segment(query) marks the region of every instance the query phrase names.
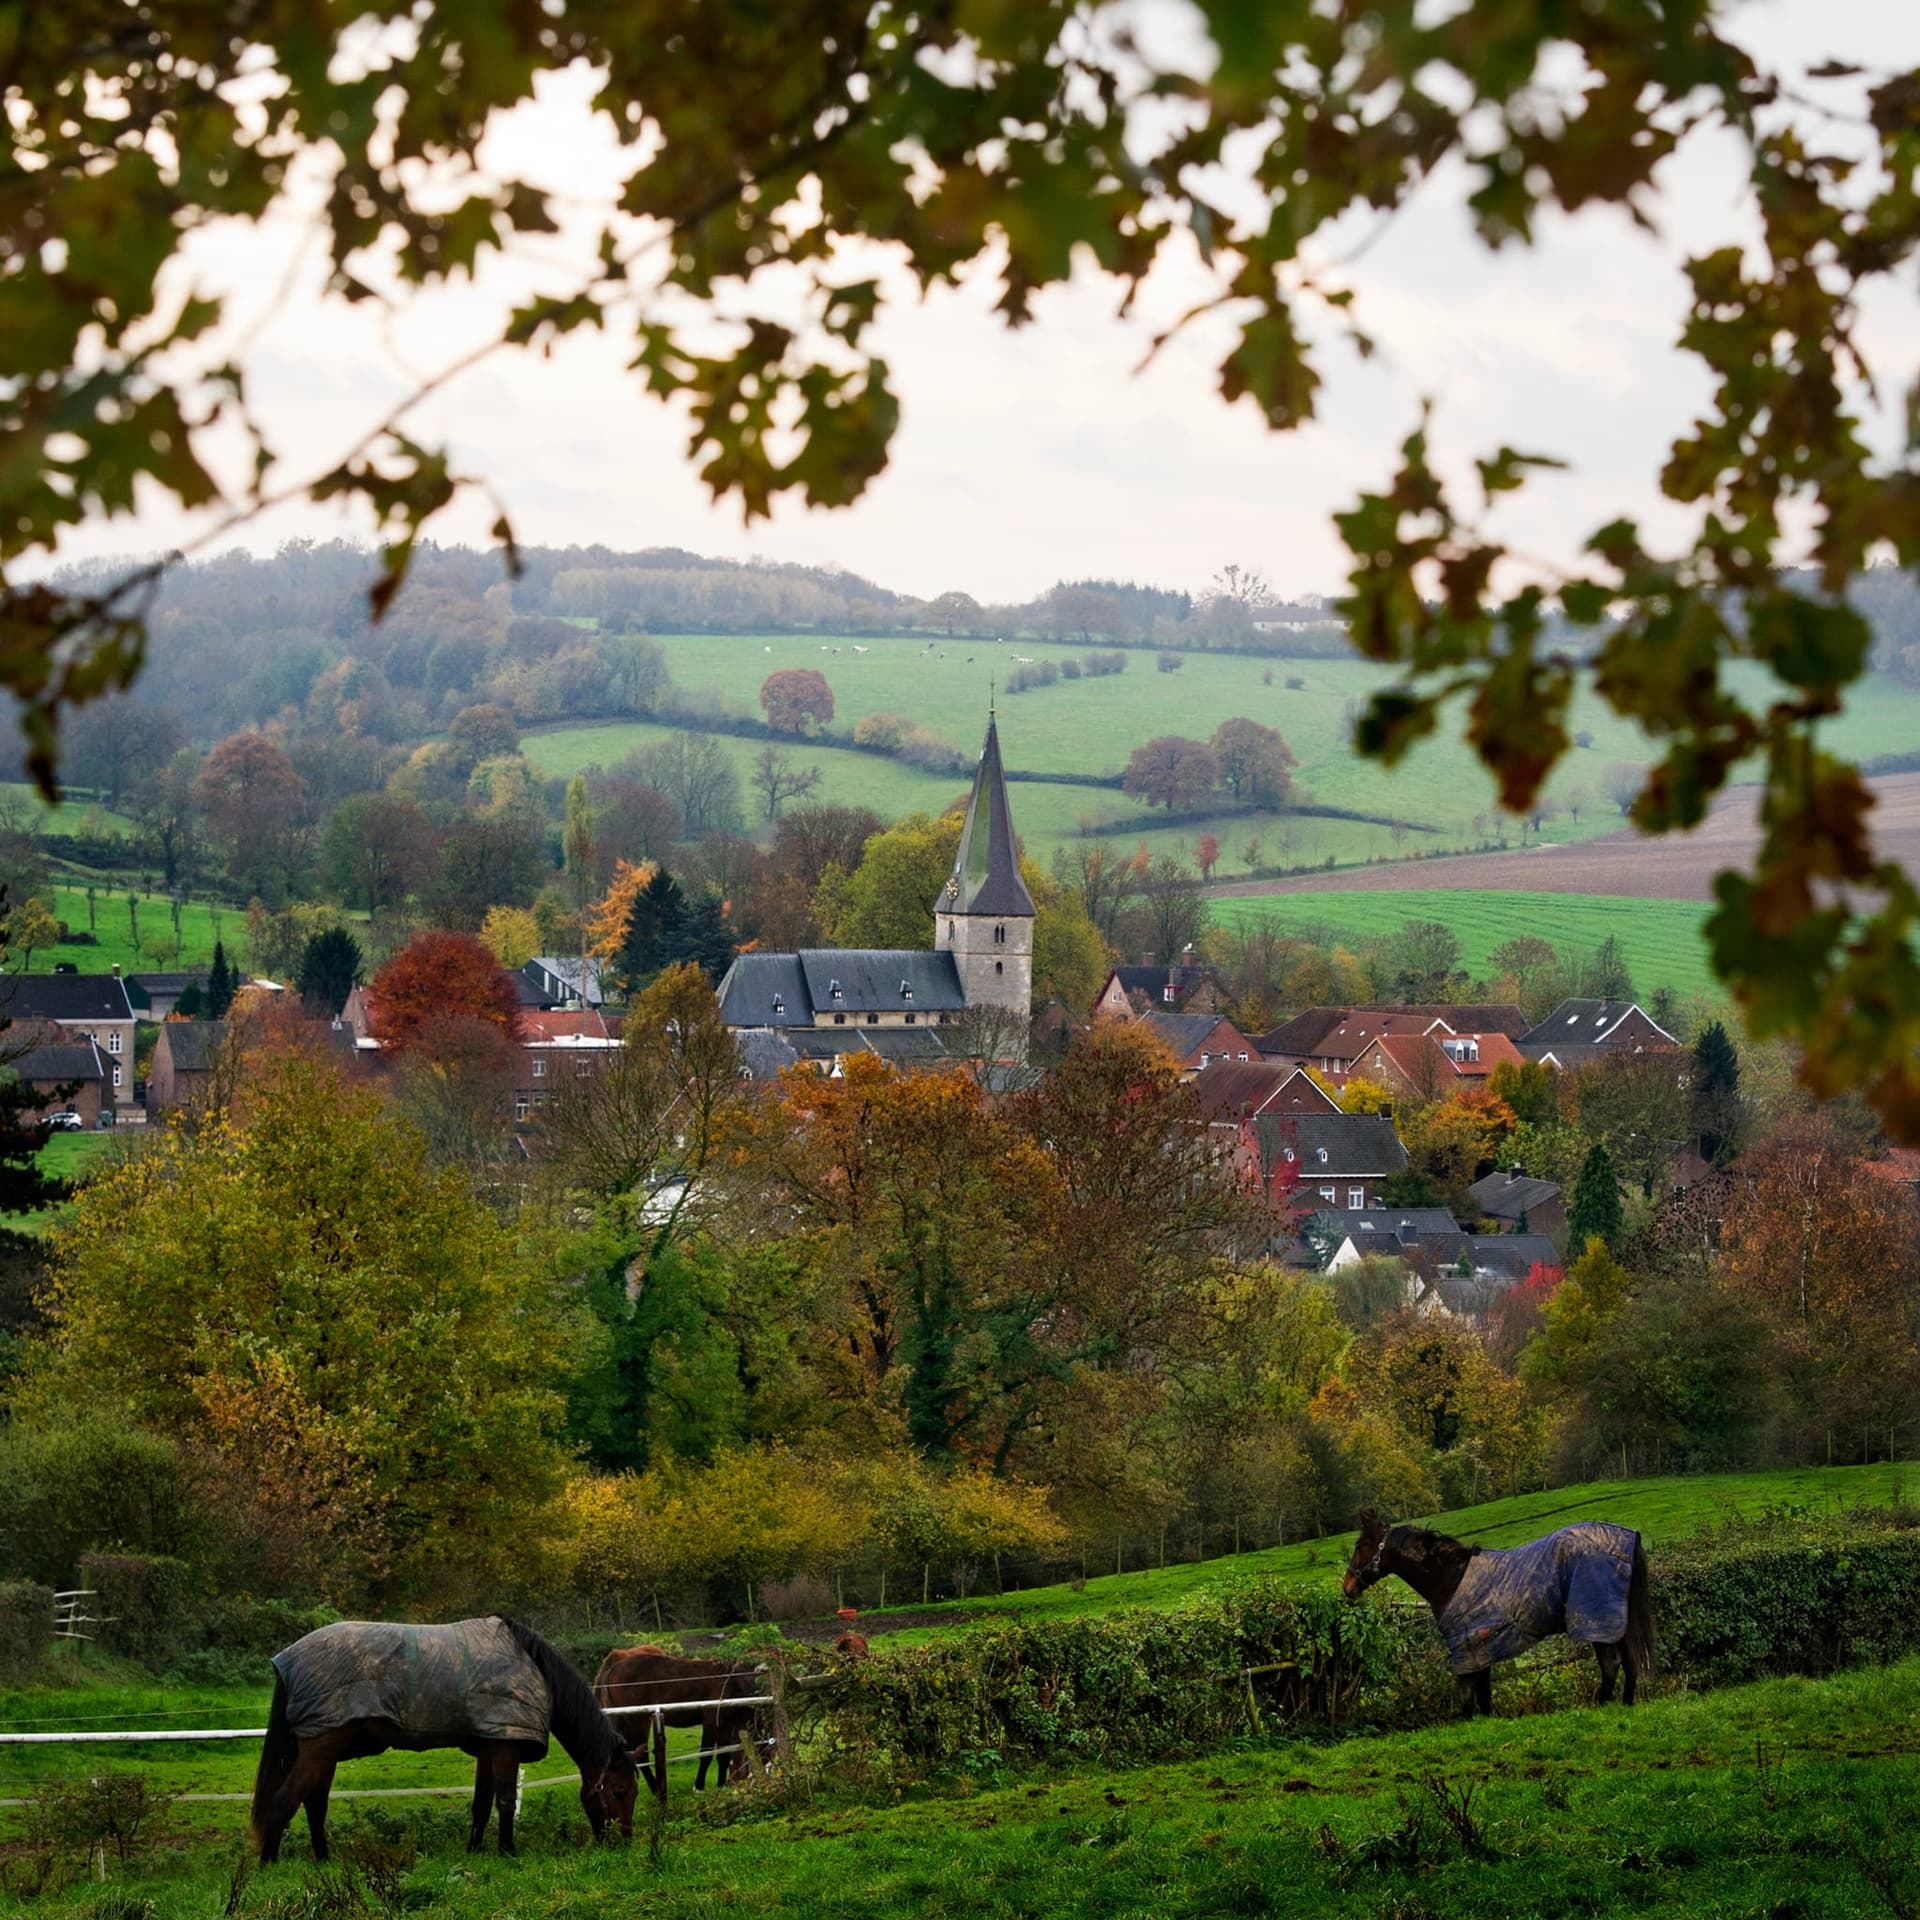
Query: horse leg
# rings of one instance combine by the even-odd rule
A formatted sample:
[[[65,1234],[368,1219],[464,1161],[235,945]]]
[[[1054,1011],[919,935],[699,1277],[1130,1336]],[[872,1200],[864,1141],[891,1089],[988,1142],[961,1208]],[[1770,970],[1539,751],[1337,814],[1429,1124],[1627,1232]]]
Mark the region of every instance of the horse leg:
[[[502,1747],[494,1760],[494,1794],[499,1820],[499,1852],[505,1856],[516,1852],[513,1830],[517,1801],[518,1762],[510,1748]]]
[[[1476,1675],[1459,1675],[1455,1680],[1456,1704],[1459,1718],[1472,1719],[1476,1710],[1477,1692]]]
[[[1622,1706],[1631,1707],[1635,1702],[1639,1669],[1639,1662],[1635,1652],[1632,1638],[1631,1635],[1619,1645],[1624,1674],[1622,1693]]]
[[[699,1793],[705,1791],[713,1750],[721,1744],[719,1729],[719,1716],[716,1709],[708,1708],[702,1711],[699,1722],[700,1757],[698,1762],[694,1790]],[[724,1784],[725,1768],[723,1759],[717,1784]]]
[[[332,1769],[331,1761],[322,1762],[316,1750],[303,1744],[272,1797],[263,1826],[260,1857],[263,1865],[276,1863],[286,1829],[303,1803],[323,1765],[329,1777]]]
[[[492,1805],[494,1790],[492,1777],[487,1758],[477,1754],[468,1846],[469,1853],[481,1850]]]
[[[1596,1704],[1605,1705],[1611,1702],[1619,1671],[1625,1643],[1597,1643],[1595,1649],[1600,1671],[1600,1683]]]
[[[1492,1717],[1491,1682],[1491,1668],[1483,1670],[1475,1676],[1475,1703],[1477,1711],[1483,1717]]]
[[[329,1853],[326,1828],[329,1798],[335,1767],[331,1761],[322,1766],[317,1779],[304,1797],[303,1801],[314,1859],[318,1862],[326,1861]]]

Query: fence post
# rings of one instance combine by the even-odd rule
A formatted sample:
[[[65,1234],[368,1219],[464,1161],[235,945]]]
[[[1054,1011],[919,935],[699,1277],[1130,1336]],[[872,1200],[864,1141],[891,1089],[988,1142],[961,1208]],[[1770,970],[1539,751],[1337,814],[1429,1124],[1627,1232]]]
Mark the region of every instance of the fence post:
[[[667,1803],[667,1746],[664,1713],[656,1709],[652,1716],[652,1734],[651,1739],[655,1780],[655,1798],[663,1811]]]
[[[783,1665],[773,1664],[769,1674],[769,1690],[773,1696],[772,1721],[776,1756],[783,1770],[789,1770],[791,1761],[789,1728],[785,1699],[788,1675]]]

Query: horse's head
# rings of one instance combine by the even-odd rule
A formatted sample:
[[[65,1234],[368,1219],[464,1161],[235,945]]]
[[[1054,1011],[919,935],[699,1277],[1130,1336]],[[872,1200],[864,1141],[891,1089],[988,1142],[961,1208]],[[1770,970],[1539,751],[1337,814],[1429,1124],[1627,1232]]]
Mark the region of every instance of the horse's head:
[[[623,1836],[631,1836],[638,1786],[638,1769],[631,1753],[617,1738],[612,1745],[606,1765],[598,1768],[582,1768],[580,1798],[596,1839],[604,1836],[609,1824],[616,1825]]]
[[[1356,1599],[1387,1571],[1385,1563],[1390,1528],[1388,1524],[1376,1510],[1368,1507],[1359,1517],[1359,1534],[1342,1582],[1343,1595],[1350,1600]]]

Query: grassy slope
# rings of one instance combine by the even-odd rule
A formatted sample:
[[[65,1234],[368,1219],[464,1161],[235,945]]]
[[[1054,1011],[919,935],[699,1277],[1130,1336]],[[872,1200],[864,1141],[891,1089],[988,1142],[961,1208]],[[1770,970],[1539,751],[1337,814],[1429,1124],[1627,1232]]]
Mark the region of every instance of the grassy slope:
[[[55,1177],[80,1180],[125,1138],[122,1134],[111,1131],[54,1132],[38,1157],[40,1166]],[[5,1218],[0,1224],[15,1232],[37,1235],[45,1233],[65,1210],[64,1204]]]
[[[210,964],[216,938],[226,941],[230,959],[238,960],[246,945],[245,915],[231,907],[216,909],[199,902],[183,903],[177,945],[170,897],[163,893],[137,893],[137,915],[130,913],[126,886],[95,885],[90,915],[86,885],[58,884],[53,889],[52,911],[75,931],[94,931],[97,945],[35,950],[30,971],[50,972],[57,961],[73,962],[82,972],[103,972],[116,963],[126,972],[188,970]],[[139,945],[133,941],[137,924]]]
[[[600,1853],[577,1844],[584,1825],[566,1790],[533,1797],[517,1860],[463,1856],[457,1804],[413,1817],[423,1850],[408,1871],[396,1906],[472,1920],[515,1914],[586,1920],[629,1908],[666,1919],[723,1912],[861,1920],[954,1915],[1147,1915],[1562,1916],[1573,1913],[1837,1915],[1910,1912],[1920,1887],[1910,1836],[1920,1797],[1915,1758],[1920,1662],[1818,1682],[1784,1681],[1650,1703],[1630,1713],[1597,1709],[1324,1744],[1280,1742],[1153,1769],[1069,1774],[917,1796],[889,1808],[821,1801],[723,1826],[676,1814],[654,1865],[643,1845]],[[115,1870],[118,1888],[158,1920],[254,1912],[318,1891],[298,1828],[285,1865],[253,1880],[240,1904],[227,1900],[230,1846],[171,1850],[151,1866]],[[1471,1789],[1478,1844],[1470,1851],[1427,1817],[1411,1860],[1403,1840],[1436,1780]],[[39,1913],[100,1913],[101,1889],[82,1885],[32,1906]],[[382,1816],[340,1808],[334,1835],[349,1842]]]
[[[1374,893],[1334,893],[1217,899],[1209,903],[1215,920],[1243,927],[1263,921],[1293,926],[1313,924],[1335,928],[1352,939],[1392,933],[1408,920],[1441,920],[1458,937],[1467,966],[1485,972],[1491,951],[1521,933],[1538,935],[1564,951],[1590,951],[1610,934],[1618,938],[1640,994],[1664,984],[1681,993],[1716,990],[1700,925],[1707,909],[1697,902],[1499,891],[1468,891],[1410,888]]]
[[[1872,1504],[1911,1494],[1920,1482],[1920,1468],[1908,1462],[1854,1467],[1606,1481],[1520,1496],[1429,1517],[1424,1523],[1487,1546],[1515,1546],[1580,1519],[1602,1518],[1634,1527],[1646,1535],[1649,1551],[1730,1517],[1778,1506]],[[1079,1593],[1067,1584],[957,1602],[952,1611],[969,1619],[1001,1614],[1061,1618],[1137,1605],[1170,1606],[1224,1579],[1253,1573],[1301,1580],[1331,1580],[1352,1548],[1350,1534],[1146,1571],[1089,1578]]]

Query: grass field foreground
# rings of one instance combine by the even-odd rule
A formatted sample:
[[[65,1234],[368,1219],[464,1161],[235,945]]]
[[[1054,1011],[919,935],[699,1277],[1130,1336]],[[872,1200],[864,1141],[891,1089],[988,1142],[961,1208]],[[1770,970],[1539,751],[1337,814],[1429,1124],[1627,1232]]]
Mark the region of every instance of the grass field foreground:
[[[1485,975],[1493,950],[1524,933],[1545,939],[1563,953],[1589,953],[1610,936],[1618,940],[1639,996],[1665,985],[1682,994],[1718,991],[1701,928],[1707,908],[1692,901],[1485,890],[1425,889],[1412,886],[1376,892],[1335,892],[1213,898],[1208,904],[1216,922],[1241,928],[1262,924],[1294,928],[1323,925],[1350,941],[1392,934],[1408,921],[1431,920],[1445,924],[1458,938],[1465,966]]]
[[[888,1920],[954,1915],[1127,1915],[1554,1916],[1593,1914],[1828,1916],[1913,1913],[1920,1892],[1912,1833],[1920,1797],[1920,1661],[1813,1682],[1786,1680],[1651,1703],[1321,1743],[1279,1740],[1156,1768],[1000,1778],[984,1760],[976,1775],[880,1808],[838,1799],[828,1784],[785,1811],[680,1803],[655,1841],[591,1849],[574,1796],[560,1788],[527,1801],[518,1859],[463,1854],[463,1809],[366,1803],[336,1809],[333,1833],[345,1866],[316,1874],[296,1826],[284,1865],[246,1877],[237,1807],[222,1847],[163,1842],[145,1861],[114,1869],[111,1887],[81,1885],[22,1905],[33,1914],[174,1916],[424,1913],[474,1920],[509,1914],[588,1920],[629,1905],[661,1920],[726,1913]]]

